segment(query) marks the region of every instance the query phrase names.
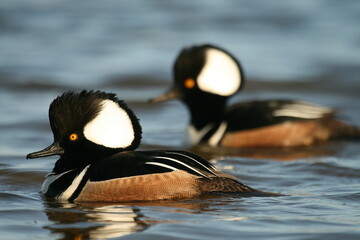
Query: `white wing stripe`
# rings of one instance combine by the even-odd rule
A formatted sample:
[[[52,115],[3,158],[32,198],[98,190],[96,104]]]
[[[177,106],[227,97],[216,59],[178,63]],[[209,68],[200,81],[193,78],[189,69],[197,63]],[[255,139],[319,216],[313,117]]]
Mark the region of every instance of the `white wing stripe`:
[[[290,109],[302,111],[312,112],[316,112],[329,113],[333,111],[331,108],[327,107],[317,106],[315,105],[311,105],[307,103],[303,102],[298,102],[298,104],[286,104],[281,107],[285,109]]]
[[[175,159],[174,159],[167,157],[163,157],[157,156],[159,157],[154,157],[156,158],[169,160],[180,164],[190,169],[195,172],[196,172],[201,175],[205,177],[207,177],[207,176],[199,171],[188,165],[182,162]]]
[[[316,113],[304,112],[300,112],[296,110],[286,109],[280,109],[275,111],[274,111],[273,115],[278,117],[279,116],[283,116],[296,117],[308,119],[314,119],[322,117],[325,114],[321,113]]]
[[[146,162],[146,164],[152,165],[156,165],[162,167],[170,169],[176,171],[174,170],[179,170],[176,168],[162,163],[156,162]]]
[[[320,118],[324,116],[326,114],[333,112],[331,108],[312,105],[309,104],[304,102],[299,102],[296,104],[287,104],[283,105],[280,109],[275,110],[273,114],[275,116],[282,116],[297,117],[301,118],[310,119]]]
[[[217,170],[217,168],[215,166],[211,165],[211,169],[206,166],[200,162],[193,158],[184,154],[183,154],[176,152],[168,152],[166,153],[174,154],[189,158],[190,159],[196,162],[200,165],[207,169],[209,171],[216,175],[216,173],[212,170]]]

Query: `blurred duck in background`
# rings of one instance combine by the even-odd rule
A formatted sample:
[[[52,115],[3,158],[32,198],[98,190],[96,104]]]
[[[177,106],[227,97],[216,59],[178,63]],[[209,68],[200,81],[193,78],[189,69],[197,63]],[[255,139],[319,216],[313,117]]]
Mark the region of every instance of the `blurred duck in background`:
[[[296,100],[282,99],[265,100],[241,102],[227,107],[227,100],[241,90],[245,81],[243,72],[239,61],[227,51],[214,45],[206,44],[182,49],[175,61],[173,68],[174,80],[173,86],[163,95],[153,98],[149,102],[159,102],[174,99],[179,99],[186,105],[190,113],[190,124],[188,128],[189,141],[193,145],[204,143],[214,147],[230,147],[235,148],[258,147],[289,147],[308,146],[334,139],[341,138],[360,139],[360,129],[350,125],[336,118],[334,109]]]

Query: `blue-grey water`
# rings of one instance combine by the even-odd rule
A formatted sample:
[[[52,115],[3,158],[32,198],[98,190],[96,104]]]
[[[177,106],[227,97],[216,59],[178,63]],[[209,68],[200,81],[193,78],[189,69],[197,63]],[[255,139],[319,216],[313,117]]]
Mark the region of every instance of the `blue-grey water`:
[[[47,147],[53,141],[47,115],[49,103],[64,90],[97,89],[115,92],[131,106],[141,120],[144,133],[142,148],[188,148],[184,142],[188,115],[184,106],[177,102],[153,105],[147,103],[147,99],[161,93],[170,85],[172,63],[180,48],[193,44],[206,43],[217,44],[227,49],[240,59],[247,77],[245,89],[232,100],[280,98],[294,98],[334,107],[345,121],[360,127],[360,1],[355,0],[221,1],[212,0],[182,1],[138,0],[134,1],[2,0],[0,6],[0,239],[257,239],[360,239],[360,154],[359,141],[337,141],[311,148],[276,150],[261,149],[255,150],[226,151],[222,149],[191,149],[213,162],[219,168],[240,178],[248,185],[263,190],[284,193],[288,196],[272,198],[246,198],[224,197],[167,202],[123,204],[62,204],[42,199],[39,190],[45,174],[51,170],[56,158],[25,160],[25,154]]]

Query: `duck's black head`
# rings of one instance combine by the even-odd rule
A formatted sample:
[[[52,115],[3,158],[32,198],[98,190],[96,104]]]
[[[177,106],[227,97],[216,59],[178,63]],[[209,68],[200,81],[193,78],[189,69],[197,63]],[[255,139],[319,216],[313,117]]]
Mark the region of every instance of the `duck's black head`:
[[[231,96],[238,92],[244,84],[244,78],[241,66],[235,57],[225,50],[219,47],[208,44],[195,46],[182,49],[177,57],[173,66],[174,82],[172,88],[163,95],[153,99],[151,101],[156,102],[178,98],[185,102],[188,106],[191,105],[202,102],[207,103],[214,101],[224,102]]]
[[[118,99],[115,94],[98,91],[84,91],[77,93],[69,91],[56,98],[51,104],[49,110],[49,118],[51,127],[54,137],[54,143],[43,150],[28,154],[26,158],[35,158],[55,155],[59,155],[66,161],[75,161],[81,164],[97,160],[111,155],[118,152],[135,149],[139,146],[141,138],[141,127],[135,115],[127,106],[124,102]]]

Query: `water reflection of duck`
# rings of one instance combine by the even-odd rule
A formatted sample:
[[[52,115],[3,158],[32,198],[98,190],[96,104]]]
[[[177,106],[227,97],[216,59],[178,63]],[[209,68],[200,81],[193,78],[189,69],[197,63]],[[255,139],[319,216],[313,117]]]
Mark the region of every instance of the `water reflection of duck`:
[[[106,239],[120,237],[136,232],[143,231],[149,227],[153,223],[140,220],[143,216],[138,209],[130,206],[122,205],[114,205],[97,203],[77,205],[70,203],[61,203],[45,201],[45,211],[49,220],[54,222],[50,225],[44,227],[50,229],[52,233],[56,234],[58,233],[63,235],[62,239]]]
[[[190,152],[170,150],[142,151],[134,151],[140,143],[141,135],[141,127],[134,113],[121,101],[113,94],[97,91],[83,91],[79,93],[67,92],[57,98],[51,103],[49,113],[50,123],[54,136],[54,143],[46,149],[28,155],[27,158],[34,158],[55,155],[60,155],[60,159],[56,163],[52,173],[47,175],[42,187],[41,191],[45,196],[63,201],[88,202],[120,202],[147,201],[167,199],[194,198],[202,195],[222,192],[243,193],[247,195],[268,196],[273,194],[258,191],[241,183],[236,177],[221,172],[206,160]]]
[[[174,223],[180,219],[170,219],[172,214],[176,213],[197,214],[205,212],[211,212],[216,211],[223,206],[233,202],[230,197],[229,201],[221,201],[215,196],[200,198],[195,200],[175,201],[166,201],[142,202],[117,204],[111,203],[85,203],[77,204],[65,202],[44,201],[44,210],[51,224],[43,227],[50,230],[54,234],[59,234],[63,235],[58,239],[103,239],[118,238],[138,232],[144,231],[157,224]],[[153,211],[160,212],[167,214],[165,218],[158,218],[155,216],[145,216],[142,212],[145,207],[149,212]],[[236,199],[236,203],[239,203],[239,199]]]
[[[349,125],[335,118],[334,109],[324,107],[301,101],[291,100],[270,100],[241,102],[226,108],[226,101],[241,89],[244,84],[244,77],[242,69],[235,57],[223,49],[212,45],[201,45],[183,49],[178,56],[173,66],[174,83],[171,89],[163,95],[151,100],[152,103],[172,99],[180,99],[187,107],[190,113],[189,139],[192,144],[205,143],[212,146],[239,148],[250,147],[288,147],[307,146],[337,138],[360,138],[360,129]]]

